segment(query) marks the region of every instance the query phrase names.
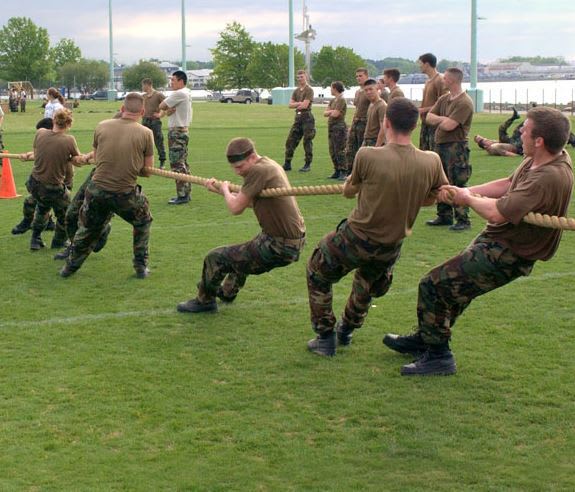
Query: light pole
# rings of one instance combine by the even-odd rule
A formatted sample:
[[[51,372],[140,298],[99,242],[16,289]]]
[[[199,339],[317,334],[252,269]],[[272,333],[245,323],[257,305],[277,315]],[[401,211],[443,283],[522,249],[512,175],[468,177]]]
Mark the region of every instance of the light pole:
[[[477,23],[478,19],[477,12],[477,0],[471,0],[471,49],[470,72],[470,89],[467,91],[474,103],[474,108],[477,113],[483,111],[483,92],[479,89],[477,89]]]
[[[288,87],[294,87],[295,85],[294,55],[294,37],[293,14],[293,0],[289,0],[289,62],[288,83]]]
[[[108,100],[111,101],[115,100],[116,93],[114,83],[114,70],[113,47],[113,41],[112,18],[112,0],[109,0],[109,66],[110,78],[108,94]]]
[[[310,44],[316,37],[317,32],[315,31],[309,23],[309,16],[305,0],[303,0],[303,32],[295,36],[295,38],[305,43],[305,60],[306,66],[308,73],[309,78],[311,79],[311,53]]]
[[[182,69],[185,73],[187,68],[186,51],[186,33],[185,10],[185,0],[181,0],[181,27],[182,61]]]

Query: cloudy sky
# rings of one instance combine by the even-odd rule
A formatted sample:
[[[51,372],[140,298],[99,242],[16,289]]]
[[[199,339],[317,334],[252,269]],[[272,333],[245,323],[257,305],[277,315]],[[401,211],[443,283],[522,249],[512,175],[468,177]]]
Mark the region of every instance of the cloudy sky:
[[[423,52],[431,51],[441,58],[468,61],[470,49],[470,0],[394,0],[307,0],[310,22],[319,35],[311,47],[315,51],[326,45],[351,47],[364,58],[379,59],[389,56],[396,56],[415,59]],[[560,55],[575,62],[575,0],[477,0],[479,16],[486,18],[479,21],[479,61],[486,62],[513,55]],[[215,45],[219,34],[229,22],[236,21],[243,24],[256,41],[288,42],[288,0],[185,0],[186,9],[188,60],[211,60],[209,49]],[[181,55],[181,0],[113,0],[114,55],[118,62],[129,64],[143,58],[178,60]],[[28,0],[22,4],[15,1],[3,1],[0,10],[0,25],[4,25],[10,17],[27,16],[36,24],[47,29],[53,45],[61,38],[72,38],[87,58],[108,59],[108,0],[93,0],[82,2],[75,0]],[[294,29],[297,34],[302,28],[302,0],[294,0]],[[303,48],[302,43],[296,41],[296,46]]]

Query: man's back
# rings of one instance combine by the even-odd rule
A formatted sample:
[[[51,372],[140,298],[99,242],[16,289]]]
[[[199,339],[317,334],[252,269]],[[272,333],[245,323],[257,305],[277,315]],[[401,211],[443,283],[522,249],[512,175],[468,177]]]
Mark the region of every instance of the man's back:
[[[98,187],[111,192],[129,192],[135,187],[137,178],[144,166],[144,157],[153,156],[153,134],[149,129],[130,119],[123,118],[102,121],[95,130],[93,145],[95,149],[96,170],[92,180]]]
[[[394,244],[410,234],[412,226],[423,203],[436,192],[441,185],[448,184],[439,158],[436,153],[420,151],[412,145],[400,145],[392,143],[380,148],[363,148],[358,152],[351,177],[351,184],[360,188],[355,209],[350,214],[348,222],[355,233],[362,237],[384,244]]]

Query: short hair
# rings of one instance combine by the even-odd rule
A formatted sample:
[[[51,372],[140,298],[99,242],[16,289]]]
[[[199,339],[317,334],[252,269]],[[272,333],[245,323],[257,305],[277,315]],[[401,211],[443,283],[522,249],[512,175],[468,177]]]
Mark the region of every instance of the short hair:
[[[144,106],[144,100],[143,96],[138,93],[134,92],[130,92],[125,96],[124,103],[124,107],[128,112],[133,113],[139,113]]]
[[[52,130],[53,128],[54,123],[52,118],[42,118],[44,119],[39,120],[36,125],[36,129],[42,129],[40,128]]]
[[[63,108],[56,111],[53,117],[53,125],[63,129],[68,127],[72,125],[73,120],[72,113],[69,109]]]
[[[345,91],[345,88],[342,82],[340,81],[335,81],[331,83],[331,87],[335,89],[337,92],[342,93]]]
[[[417,124],[419,116],[419,111],[412,101],[404,97],[398,97],[392,99],[388,104],[386,111],[386,117],[395,131],[399,133],[408,134],[413,131]]]
[[[389,68],[391,69],[385,69],[383,73],[383,75],[384,75],[390,78],[395,82],[399,82],[398,81],[400,77],[400,73],[398,69],[394,68]]]
[[[184,84],[187,84],[188,79],[187,75],[184,71],[180,70],[178,70],[172,73],[172,74],[175,78],[184,82]]]
[[[150,85],[150,87],[153,83],[151,79],[149,78],[143,78],[141,82],[142,85]]]
[[[239,137],[233,139],[229,142],[227,147],[226,152],[227,159],[230,164],[235,165],[239,162],[243,161],[248,157],[255,152],[255,147],[254,143],[251,139],[243,137]]]
[[[421,55],[418,59],[420,62],[424,63],[428,63],[432,68],[436,68],[437,64],[437,57],[431,53],[426,53]]]
[[[445,70],[445,73],[451,74],[460,84],[463,80],[463,71],[460,69],[456,67],[450,67]]]
[[[363,85],[364,87],[373,85],[377,85],[377,81],[376,80],[372,78],[368,78],[364,83]]]
[[[363,74],[368,75],[368,69],[363,67],[360,67],[356,69],[355,73],[365,73]]]
[[[561,151],[565,147],[570,134],[570,123],[568,118],[557,109],[545,107],[537,107],[530,109],[527,113],[526,118],[531,120],[533,123],[531,134],[533,138],[543,137],[544,145],[548,152],[555,154]]]

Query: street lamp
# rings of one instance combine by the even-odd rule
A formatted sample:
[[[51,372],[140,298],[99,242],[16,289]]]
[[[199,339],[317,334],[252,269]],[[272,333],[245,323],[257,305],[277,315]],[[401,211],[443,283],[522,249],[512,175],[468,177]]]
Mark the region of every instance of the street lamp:
[[[309,77],[311,80],[311,55],[310,44],[316,37],[317,32],[312,27],[309,23],[309,16],[305,0],[303,0],[303,31],[299,34],[295,36],[295,39],[305,42],[305,62]]]

